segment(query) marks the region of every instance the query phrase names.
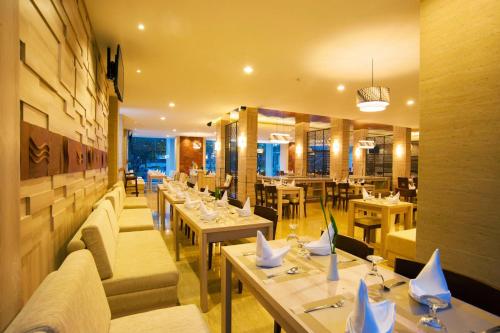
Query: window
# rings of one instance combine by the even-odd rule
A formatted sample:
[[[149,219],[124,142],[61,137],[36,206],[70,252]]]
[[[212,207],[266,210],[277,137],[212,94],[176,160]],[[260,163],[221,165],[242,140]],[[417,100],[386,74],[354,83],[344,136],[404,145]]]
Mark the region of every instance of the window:
[[[206,157],[205,155],[206,161],[206,170],[211,172],[215,172],[216,170],[216,162],[215,141],[213,140],[206,140]]]
[[[147,170],[152,169],[157,169],[169,174],[176,168],[175,157],[175,138],[159,138],[137,137],[130,137],[128,144],[128,170],[132,170],[139,176],[145,179],[147,178]]]
[[[233,177],[231,188],[229,190],[229,195],[234,198],[237,194],[238,172],[238,148],[237,144],[238,132],[238,120],[225,126],[225,147],[224,145],[225,153],[225,171],[226,175],[229,174]],[[223,183],[225,178],[223,175],[223,179],[219,180]]]
[[[330,175],[330,148],[328,142],[329,137],[330,139],[330,129],[321,130],[311,131],[307,133],[307,141],[308,145],[307,152],[307,173],[310,175]]]
[[[280,152],[281,154],[280,144],[264,143],[258,143],[257,148],[257,171],[260,175],[271,176],[275,176],[279,175],[280,169]]]
[[[418,165],[419,145],[419,141],[412,141],[411,144],[411,175],[414,176],[418,176]]]
[[[366,176],[381,176],[388,177],[392,176],[392,159],[393,139],[392,135],[387,135],[383,136],[370,137],[366,139],[375,141],[375,148],[367,151],[366,160]]]
[[[258,143],[257,146],[257,173],[261,175],[265,175],[266,164],[265,151],[265,146],[267,146],[263,143]]]

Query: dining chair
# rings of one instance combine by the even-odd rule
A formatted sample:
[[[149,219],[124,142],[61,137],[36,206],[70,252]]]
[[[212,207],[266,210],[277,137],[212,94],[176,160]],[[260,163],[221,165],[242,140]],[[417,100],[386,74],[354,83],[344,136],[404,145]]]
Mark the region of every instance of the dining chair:
[[[256,204],[263,206],[265,205],[264,192],[265,191],[263,183],[255,183],[254,188],[255,188]]]
[[[458,273],[443,269],[443,272],[449,289],[453,297],[454,297],[498,316],[500,315],[500,290],[497,289],[489,285]],[[395,258],[394,272],[410,279],[415,279],[425,265],[416,261],[400,258]]]
[[[188,180],[187,185],[189,188],[194,188],[194,186],[195,184],[191,182],[190,183]]]
[[[398,177],[398,186],[396,186],[400,189],[408,189],[409,187],[409,181],[408,177]]]
[[[349,185],[351,185],[347,182],[345,183],[339,183],[338,186],[338,207],[340,210],[340,204],[344,210],[347,210],[350,192],[349,194]]]
[[[124,169],[123,168],[124,178],[124,182],[125,192],[127,191],[127,187],[134,187],[135,185],[135,191],[133,192],[130,193],[135,195],[137,198],[139,193],[138,188],[138,178],[134,171],[130,171],[128,172]],[[131,183],[133,184],[129,185],[129,181],[133,182]]]
[[[337,201],[337,194],[339,193],[336,193],[336,182],[332,182],[325,182],[325,196],[324,203],[326,207],[327,205],[327,203],[330,197],[331,197],[332,201],[332,208],[334,208]]]
[[[364,259],[368,256],[374,254],[374,248],[370,246],[366,243],[357,239],[343,235],[339,234],[337,235],[336,246],[337,248],[353,255]]]
[[[237,199],[229,198],[228,199],[228,203],[231,205],[241,209],[242,207],[243,209],[243,203]]]
[[[296,213],[298,217],[299,206],[300,202],[300,197],[299,199],[298,195],[295,195],[290,198],[290,204],[292,208],[292,217],[296,217],[295,216]],[[307,184],[303,183],[304,184],[299,184],[295,185],[298,187],[302,187],[303,188],[304,196],[304,216],[307,217],[307,209],[306,209],[308,186]]]
[[[272,185],[268,186],[265,186],[265,195],[266,205],[267,207],[271,207],[277,209],[277,201],[278,203],[277,196],[277,190],[276,186]],[[282,201],[282,206],[284,215],[290,216],[290,201],[287,199],[283,198]]]

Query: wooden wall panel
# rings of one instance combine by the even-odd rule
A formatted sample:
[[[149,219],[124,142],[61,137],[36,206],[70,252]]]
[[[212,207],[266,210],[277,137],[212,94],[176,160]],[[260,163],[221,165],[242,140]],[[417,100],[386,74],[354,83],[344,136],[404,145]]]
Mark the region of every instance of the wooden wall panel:
[[[201,169],[203,165],[203,137],[186,137],[180,136],[180,156],[179,160],[180,166],[180,171],[189,174],[189,170],[192,166],[192,163],[195,162]],[[197,142],[201,144],[200,149],[193,149],[193,142]]]
[[[68,138],[68,142],[81,153],[79,162],[74,149],[71,156],[70,173],[60,174],[21,181],[19,202],[21,249],[21,284],[23,301],[27,300],[46,275],[58,267],[66,255],[65,248],[68,241],[90,213],[92,204],[102,196],[107,186],[107,170],[100,150],[107,151],[108,84],[105,75],[104,62],[97,50],[92,33],[92,29],[82,0],[19,0],[20,39],[24,45],[24,56],[21,60],[19,70],[19,91],[21,106],[21,120],[57,134],[51,138],[62,139],[61,135]],[[89,145],[94,170],[84,171],[86,160],[84,145]],[[48,165],[46,174],[55,173],[56,166]],[[62,165],[62,172],[67,172],[68,166]]]

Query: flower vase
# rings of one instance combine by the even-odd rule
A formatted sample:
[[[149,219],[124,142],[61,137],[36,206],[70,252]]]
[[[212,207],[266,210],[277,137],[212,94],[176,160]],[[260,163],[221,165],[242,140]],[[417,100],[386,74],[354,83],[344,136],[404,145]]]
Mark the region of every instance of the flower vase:
[[[336,253],[332,253],[331,255],[330,253],[330,262],[327,274],[327,280],[332,281],[338,281],[339,279],[338,269],[337,264],[337,255]]]

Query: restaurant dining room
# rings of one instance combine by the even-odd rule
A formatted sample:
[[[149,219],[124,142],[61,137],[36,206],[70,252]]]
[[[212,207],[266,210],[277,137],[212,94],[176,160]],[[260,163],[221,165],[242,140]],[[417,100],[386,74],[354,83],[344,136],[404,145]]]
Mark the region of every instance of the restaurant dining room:
[[[0,332],[17,333],[42,332],[249,333],[489,333],[500,332],[500,88],[500,0],[319,0],[315,1],[87,0],[0,0],[0,185]]]

